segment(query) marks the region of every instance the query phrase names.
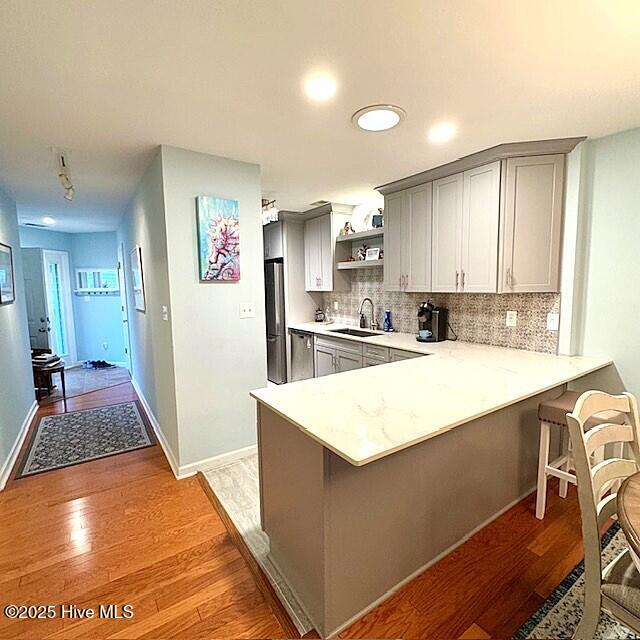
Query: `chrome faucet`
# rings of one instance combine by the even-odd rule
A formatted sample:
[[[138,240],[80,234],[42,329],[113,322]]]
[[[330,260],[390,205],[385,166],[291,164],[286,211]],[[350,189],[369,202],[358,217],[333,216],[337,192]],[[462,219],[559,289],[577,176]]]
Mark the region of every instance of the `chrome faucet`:
[[[363,312],[363,309],[365,302],[369,302],[371,306],[371,319],[370,328],[375,331],[379,327],[375,319],[375,315],[374,304],[371,298],[365,297],[362,301],[359,310],[359,324],[360,328],[367,328],[366,318]]]

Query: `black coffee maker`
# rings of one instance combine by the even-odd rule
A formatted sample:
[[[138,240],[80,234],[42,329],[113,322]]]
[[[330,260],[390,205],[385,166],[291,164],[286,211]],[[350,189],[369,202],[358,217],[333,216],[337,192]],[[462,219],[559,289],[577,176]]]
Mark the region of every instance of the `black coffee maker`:
[[[437,342],[447,340],[448,313],[448,309],[443,307],[437,307],[428,301],[422,303],[419,307],[417,316],[418,322],[419,332],[415,339],[421,342]]]

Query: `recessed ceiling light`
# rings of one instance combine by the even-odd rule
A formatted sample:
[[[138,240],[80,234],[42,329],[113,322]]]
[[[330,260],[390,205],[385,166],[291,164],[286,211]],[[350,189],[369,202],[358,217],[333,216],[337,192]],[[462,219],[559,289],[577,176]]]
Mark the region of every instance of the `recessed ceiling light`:
[[[428,137],[430,141],[437,144],[447,142],[455,136],[457,129],[455,125],[451,123],[441,123],[436,125],[435,125],[429,130]]]
[[[337,84],[334,78],[328,74],[323,73],[309,76],[304,83],[304,88],[307,95],[310,98],[317,101],[326,101],[330,99],[335,95],[337,88]]]
[[[364,130],[376,132],[388,130],[398,125],[404,118],[406,114],[404,110],[399,107],[392,105],[383,104],[381,105],[372,105],[358,110],[352,117],[352,122],[358,127]]]
[[[42,222],[47,225],[51,225],[55,224],[55,219],[49,216],[45,216],[42,218]]]

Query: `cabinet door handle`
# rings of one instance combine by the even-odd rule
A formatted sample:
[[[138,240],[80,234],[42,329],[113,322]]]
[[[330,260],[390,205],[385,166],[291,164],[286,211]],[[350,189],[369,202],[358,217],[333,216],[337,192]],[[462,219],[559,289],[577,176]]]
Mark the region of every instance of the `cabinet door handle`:
[[[456,291],[458,290],[459,282],[459,272],[460,271],[456,270],[456,274],[455,287]]]
[[[462,287],[461,287],[464,292],[465,282],[465,272],[463,269],[461,272],[462,276],[462,280],[461,281]]]
[[[506,275],[507,287],[511,288],[512,286],[512,274],[511,269],[509,266],[506,271]]]
[[[407,288],[408,284],[408,278],[409,278],[408,274],[405,274],[405,279],[404,283],[405,285],[405,289]]]

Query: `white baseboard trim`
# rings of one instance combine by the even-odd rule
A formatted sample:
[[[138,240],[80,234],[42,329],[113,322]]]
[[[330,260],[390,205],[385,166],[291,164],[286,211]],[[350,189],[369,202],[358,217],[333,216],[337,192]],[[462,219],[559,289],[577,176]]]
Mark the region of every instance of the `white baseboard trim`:
[[[175,477],[180,480],[178,463],[172,450],[163,433],[160,425],[144,395],[138,382],[132,377],[131,382],[144,408],[148,418],[151,423],[155,434]]]
[[[221,454],[179,467],[179,477],[184,478],[194,475],[199,471],[203,471],[222,466],[243,458],[249,456],[257,454],[257,445],[251,445],[246,447]]]
[[[24,442],[30,425],[38,409],[38,403],[34,400],[20,428],[19,432],[7,459],[0,470],[0,491],[4,489],[15,464],[20,450]]]
[[[402,580],[373,602],[337,628],[328,633],[323,637],[332,638],[336,636],[348,627],[386,600],[403,587],[464,543],[477,533],[536,490],[534,487],[525,492],[502,508],[483,522],[474,528],[452,545]]]
[[[185,465],[179,465],[177,460],[163,433],[160,425],[142,391],[138,382],[132,377],[132,384],[145,410],[159,443],[163,450],[176,479],[180,480],[193,476],[199,471],[220,466],[257,453],[257,445],[253,445],[229,452],[218,455]]]

